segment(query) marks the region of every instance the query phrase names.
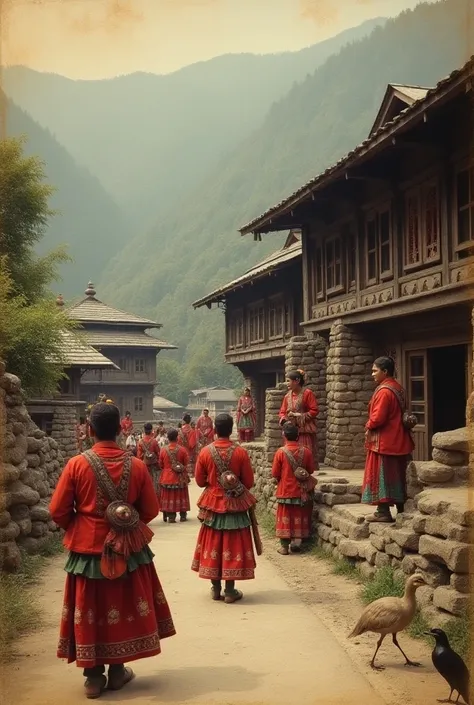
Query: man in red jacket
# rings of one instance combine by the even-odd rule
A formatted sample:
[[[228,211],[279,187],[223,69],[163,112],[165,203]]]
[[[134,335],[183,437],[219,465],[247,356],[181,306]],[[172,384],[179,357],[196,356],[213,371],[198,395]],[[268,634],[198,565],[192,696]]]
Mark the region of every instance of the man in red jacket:
[[[190,481],[188,471],[189,456],[186,449],[177,444],[178,434],[178,429],[172,429],[167,433],[169,444],[161,449],[159,459],[161,471],[160,486],[160,505],[163,516],[164,522],[176,523],[176,513],[180,512],[180,522],[187,521],[187,513],[190,509],[190,503],[188,485]]]
[[[107,509],[113,493],[119,498],[119,509],[137,512],[143,528],[141,534],[153,534],[145,525],[158,515],[159,506],[146,465],[119,447],[115,440],[120,432],[120,416],[118,408],[108,403],[99,403],[93,407],[90,418],[91,429],[95,442],[92,449],[69,460],[62,473],[50,504],[50,513],[56,524],[65,530],[64,546],[70,551],[65,568],[67,575],[57,656],[84,669],[86,698],[99,698],[106,686],[111,690],[119,690],[135,676],[123,663],[152,656],[161,653],[160,640],[174,635],[175,631],[170,611],[153,563],[153,554],[146,542],[136,539],[135,550],[116,558],[122,558],[123,573],[115,578],[114,569],[118,565],[104,551],[105,542],[113,541],[111,520]],[[107,679],[105,673],[105,665],[109,666]],[[112,572],[104,576],[112,564]],[[116,546],[124,544],[120,539]]]
[[[157,441],[153,433],[153,428],[151,423],[146,423],[144,426],[144,433],[139,441],[137,445],[137,457],[144,462],[148,469],[151,477],[156,494],[159,496],[159,482],[161,471],[159,464],[160,449]]]
[[[290,551],[299,552],[302,540],[310,536],[314,491],[317,481],[313,476],[314,464],[311,451],[306,447],[298,443],[299,432],[297,427],[290,423],[285,423],[283,427],[283,433],[285,440],[285,445],[277,450],[274,457],[272,468],[272,475],[278,482],[276,494],[277,502],[276,529],[276,535],[280,540],[281,546],[278,552],[282,555],[288,555]]]

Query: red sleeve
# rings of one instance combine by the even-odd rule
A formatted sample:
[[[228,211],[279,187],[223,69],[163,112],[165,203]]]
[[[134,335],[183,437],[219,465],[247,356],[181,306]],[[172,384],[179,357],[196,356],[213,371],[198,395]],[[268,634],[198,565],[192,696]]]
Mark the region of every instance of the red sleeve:
[[[138,459],[142,460],[144,456],[144,451],[142,441],[141,443],[141,439],[137,444],[137,455]]]
[[[305,392],[305,403],[307,406],[307,412],[314,420],[317,416],[319,411],[317,402],[316,398],[314,394],[311,390],[307,389]]]
[[[288,403],[287,396],[285,393],[280,410],[279,415],[280,422],[282,421],[281,420],[286,418],[287,413],[288,409]]]
[[[196,431],[192,430],[191,430],[188,437],[188,441],[190,450],[194,449],[197,443],[197,436]]]
[[[314,467],[316,459],[313,459],[313,455],[311,451],[305,447],[305,451],[303,457],[304,468],[306,469],[309,474],[313,474],[314,470]]]
[[[283,455],[280,449],[278,449],[274,456],[272,467],[272,477],[280,481],[282,474],[282,459],[283,461],[282,455]]]
[[[75,499],[75,484],[73,478],[73,464],[69,461],[61,474],[57,485],[52,497],[49,507],[52,520],[62,529],[66,530],[73,519],[75,515],[74,505]]]
[[[200,487],[206,487],[208,480],[208,463],[209,453],[207,449],[203,449],[199,455],[196,463],[195,470],[195,478],[196,484]]]
[[[153,439],[152,444],[152,452],[154,452],[158,458],[160,453],[160,449],[159,445],[155,439]]]
[[[135,503],[136,508],[139,513],[141,520],[146,524],[153,520],[159,513],[159,505],[157,495],[155,491],[151,477],[146,466],[142,461],[132,460],[132,468],[140,473],[140,490],[137,501]],[[139,461],[140,468],[137,466]]]
[[[249,456],[246,450],[242,448],[239,448],[241,455],[239,459],[241,462],[241,471],[240,478],[243,484],[247,489],[251,489],[254,484],[254,475]]]
[[[393,393],[389,390],[385,389],[380,389],[374,396],[370,406],[369,418],[365,428],[372,430],[381,427],[387,422],[390,410],[390,407]]]
[[[187,466],[189,462],[189,454],[185,448],[179,446],[178,451],[178,459],[183,465]]]
[[[162,448],[159,453],[159,465],[162,470],[164,469],[164,467],[166,452],[164,448]]]

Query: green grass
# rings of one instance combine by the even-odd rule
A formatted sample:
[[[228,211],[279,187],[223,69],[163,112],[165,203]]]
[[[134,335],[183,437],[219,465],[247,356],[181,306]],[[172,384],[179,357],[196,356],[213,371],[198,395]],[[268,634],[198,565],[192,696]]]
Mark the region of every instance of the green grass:
[[[0,573],[0,661],[6,661],[14,657],[13,648],[14,642],[20,637],[33,631],[41,625],[41,616],[39,606],[33,588],[40,580],[49,558],[62,552],[63,550],[60,536],[54,535],[43,547],[40,555],[31,556],[22,551],[22,566],[18,572],[13,574]]]

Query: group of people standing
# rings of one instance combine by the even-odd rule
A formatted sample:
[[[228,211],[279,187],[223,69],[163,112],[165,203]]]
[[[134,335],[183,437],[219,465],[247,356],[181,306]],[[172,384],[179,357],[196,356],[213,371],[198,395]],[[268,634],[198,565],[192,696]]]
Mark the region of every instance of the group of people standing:
[[[89,421],[92,447],[71,459],[63,470],[50,505],[51,518],[65,531],[65,546],[70,550],[65,567],[67,575],[57,656],[84,669],[86,698],[98,698],[106,688],[118,691],[135,676],[125,663],[161,653],[161,640],[176,634],[170,610],[155,568],[150,544],[153,534],[148,525],[162,510],[167,521],[174,522],[178,511],[183,519],[189,507],[190,416],[184,416],[181,428],[167,430],[168,443],[160,449],[152,429],[147,425],[137,457],[116,443],[123,430],[117,406],[103,401],[92,408]],[[233,419],[229,414],[218,414],[214,423],[203,413],[196,458],[195,483],[203,490],[197,502],[200,527],[190,569],[211,583],[211,600],[232,604],[241,600],[244,594],[234,586],[236,581],[254,579],[257,557],[262,551],[255,514],[254,473],[246,447],[232,441]],[[303,370],[288,374],[288,388],[279,413],[283,443],[273,456],[272,473],[277,485],[276,533],[280,540],[279,554],[286,555],[300,551],[302,541],[310,535],[318,455],[316,429],[318,406],[314,393],[306,387]],[[369,521],[391,522],[390,505],[402,512],[405,499],[405,470],[413,445],[404,390],[394,378],[394,363],[391,358],[376,358],[371,371],[376,387],[370,403],[366,432],[367,459],[364,478],[362,501],[377,506]],[[252,427],[244,417],[256,412],[247,389],[238,419],[239,432]],[[158,491],[147,461],[157,460],[160,473]]]

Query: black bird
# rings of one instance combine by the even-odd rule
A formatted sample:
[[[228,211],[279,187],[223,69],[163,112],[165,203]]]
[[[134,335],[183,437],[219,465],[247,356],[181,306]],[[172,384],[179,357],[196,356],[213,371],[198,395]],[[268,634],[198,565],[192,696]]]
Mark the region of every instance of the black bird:
[[[440,674],[448,683],[451,689],[449,698],[444,700],[438,700],[445,703],[452,702],[458,703],[460,695],[462,696],[466,704],[469,705],[469,672],[462,658],[450,647],[448,638],[443,630],[434,628],[425,634],[434,637],[436,644],[432,654],[432,661],[435,667]],[[451,698],[454,690],[459,694],[454,702]]]

